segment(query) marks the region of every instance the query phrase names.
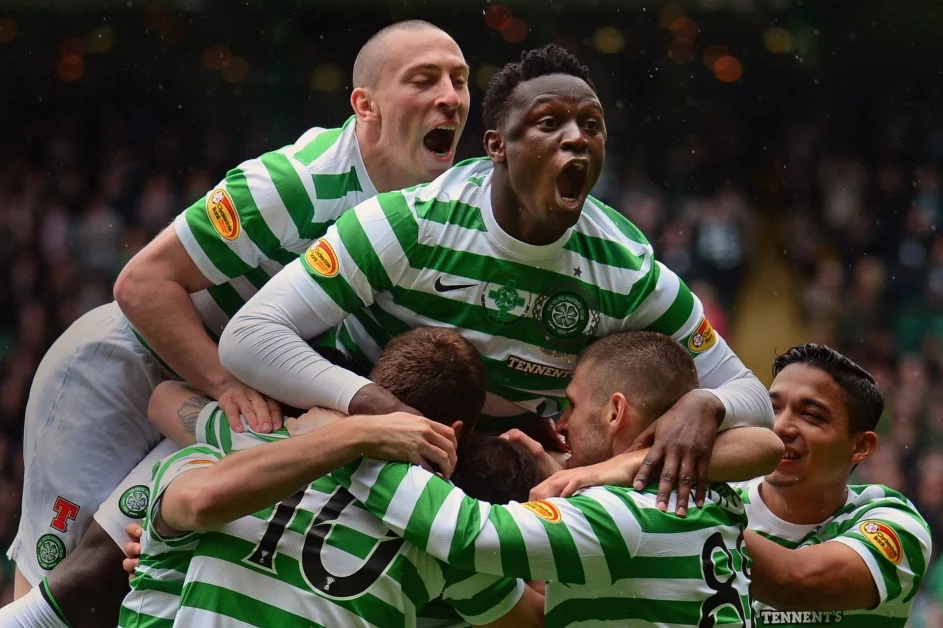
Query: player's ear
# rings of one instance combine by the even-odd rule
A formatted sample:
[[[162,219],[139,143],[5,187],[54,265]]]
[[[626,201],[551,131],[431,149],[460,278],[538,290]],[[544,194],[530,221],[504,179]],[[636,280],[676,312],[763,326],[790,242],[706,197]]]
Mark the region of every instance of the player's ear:
[[[484,147],[486,152],[493,162],[498,163],[504,163],[506,160],[506,149],[503,137],[499,131],[493,130],[489,130],[485,132],[483,140]]]
[[[373,122],[379,119],[380,114],[376,103],[371,94],[366,88],[358,87],[353,90],[351,94],[351,106],[358,118],[368,122]]]
[[[872,431],[865,431],[854,438],[854,447],[850,461],[856,465],[868,459],[873,453],[877,447],[878,439],[877,435]]]

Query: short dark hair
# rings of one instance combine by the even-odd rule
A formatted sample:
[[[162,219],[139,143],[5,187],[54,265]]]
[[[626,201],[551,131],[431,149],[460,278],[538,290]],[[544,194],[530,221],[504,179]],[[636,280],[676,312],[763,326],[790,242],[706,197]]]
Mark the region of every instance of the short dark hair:
[[[604,337],[590,345],[579,355],[578,366],[587,365],[592,371],[591,379],[595,403],[604,404],[615,392],[620,392],[637,405],[646,426],[655,421],[684,395],[699,386],[699,379],[693,358],[681,345],[669,336],[660,333],[643,331],[617,333]]]
[[[521,445],[496,436],[476,435],[464,441],[459,447],[457,465],[451,477],[452,482],[464,491],[467,495],[476,499],[496,504],[505,504],[511,501],[528,502],[530,490],[539,483],[540,478],[536,462],[529,452]]]
[[[792,347],[775,359],[772,368],[774,378],[790,364],[802,364],[824,371],[835,381],[842,393],[842,401],[849,415],[849,430],[854,433],[874,430],[884,410],[884,398],[873,376],[857,364],[840,353],[825,345],[813,343],[808,343]]]
[[[475,428],[485,399],[486,389],[484,362],[476,348],[456,331],[441,327],[417,327],[390,340],[371,371],[370,378],[377,384],[384,387],[404,403],[418,410],[429,419],[448,425],[459,419],[464,423],[463,434],[469,435]]]
[[[370,37],[360,50],[354,62],[352,76],[353,87],[374,87],[379,79],[381,65],[385,55],[383,47],[383,40],[392,33],[402,31],[414,31],[428,29],[442,30],[436,26],[424,20],[412,19],[398,22],[385,27]]]
[[[552,44],[522,53],[520,62],[507,64],[491,78],[482,103],[483,111],[483,119],[487,129],[496,129],[506,116],[508,103],[511,95],[517,86],[526,81],[546,75],[565,74],[584,80],[595,93],[595,87],[590,77],[589,69],[581,64],[578,59],[563,48]]]

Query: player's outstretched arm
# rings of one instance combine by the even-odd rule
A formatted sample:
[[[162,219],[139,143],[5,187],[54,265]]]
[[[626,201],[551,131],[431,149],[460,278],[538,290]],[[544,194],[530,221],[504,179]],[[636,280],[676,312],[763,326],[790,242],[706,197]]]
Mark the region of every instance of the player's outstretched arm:
[[[651,268],[640,282],[645,296],[633,315],[646,330],[668,334],[685,346],[694,358],[702,388],[692,391],[683,397],[636,440],[633,448],[652,447],[637,477],[640,482],[647,484],[656,469],[660,469],[658,507],[665,510],[673,487],[677,485],[679,502],[686,505],[692,487],[696,486],[695,502],[700,506],[704,503],[710,455],[716,432],[747,425],[773,427],[773,412],[766,388],[738,358],[720,335],[713,330],[704,313],[703,305],[678,276],[665,266],[653,260]]]
[[[375,414],[411,410],[383,388],[323,358],[307,342],[340,324],[351,314],[373,303],[375,294],[392,287],[391,281],[404,271],[398,267],[410,264],[400,251],[372,247],[372,243],[397,241],[390,220],[380,205],[400,193],[380,195],[347,212],[300,258],[289,264],[266,284],[231,320],[220,339],[219,351],[221,363],[241,380],[260,391],[285,403],[299,408],[324,407],[351,414]],[[415,220],[406,209],[401,211],[404,220]],[[345,248],[348,242],[357,242],[357,247]]]
[[[456,460],[456,438],[451,428],[411,414],[398,413],[380,417],[356,416],[324,427],[311,433],[233,453],[216,462],[207,457],[207,463],[174,479],[162,494],[158,532],[165,537],[181,532],[210,528],[250,514],[287,498],[317,479],[363,455],[410,462],[428,467],[430,462],[436,464],[445,474],[450,475]]]
[[[164,435],[183,447],[197,443],[195,432],[201,410],[213,400],[182,382],[167,381],[160,384],[151,395],[148,408],[148,418],[152,425]]]
[[[523,504],[512,502],[504,506],[480,501],[423,468],[394,463],[384,463],[366,457],[349,477],[333,476],[359,501],[395,533],[439,559],[461,570],[516,578],[577,584],[598,583],[602,586],[611,584],[609,565],[614,562],[629,560],[640,542],[640,526],[620,526],[619,532],[601,553],[595,530],[611,528],[612,520],[608,512],[622,511],[631,517],[636,508],[622,498],[602,489],[569,498]]]
[[[780,438],[768,428],[744,427],[729,430],[718,435],[710,460],[708,478],[710,482],[744,481],[772,472],[782,458],[784,447]],[[599,464],[560,471],[532,489],[530,496],[531,500],[546,499],[553,497],[569,497],[582,488],[607,485],[620,486],[633,486],[640,491],[644,486],[633,482],[649,450],[645,449],[621,454]],[[681,512],[683,505],[686,515],[686,505],[679,503],[676,513],[683,516]]]
[[[129,261],[119,275],[114,288],[114,296],[126,317],[157,353],[177,374],[198,389],[219,400],[234,429],[241,429],[240,412],[254,429],[265,432],[281,427],[281,409],[238,380],[220,364],[216,343],[208,335],[189,295],[214,285],[195,264],[181,242],[173,226],[166,229]]]
[[[745,533],[748,551],[752,559],[752,594],[760,601],[779,610],[800,610],[809,611],[874,609],[881,601],[877,586],[865,560],[854,550],[841,543],[832,542],[791,550],[783,547],[750,530]]]

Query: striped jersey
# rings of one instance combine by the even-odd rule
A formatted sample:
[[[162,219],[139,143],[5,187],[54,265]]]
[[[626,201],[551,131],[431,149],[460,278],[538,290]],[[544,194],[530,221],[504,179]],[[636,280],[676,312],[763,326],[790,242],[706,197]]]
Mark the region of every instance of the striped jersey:
[[[849,485],[846,503],[827,520],[817,525],[797,525],[784,521],[771,512],[760,497],[759,488],[763,478],[756,478],[738,490],[745,504],[751,529],[782,546],[791,549],[829,542],[843,543],[857,552],[869,567],[879,592],[881,601],[877,609],[849,611],[779,611],[757,601],[754,610],[757,626],[817,627],[839,623],[850,628],[903,628],[909,615],[912,601],[926,572],[931,550],[930,533],[926,522],[906,497],[882,485]]]
[[[355,119],[352,115],[341,128],[327,129],[316,127],[307,131],[293,144],[244,162],[230,171],[218,185],[177,217],[174,226],[178,238],[197,267],[215,286],[190,296],[208,331],[218,338],[229,319],[268,279],[300,254],[347,210],[377,193],[364,166],[355,132]]]
[[[577,224],[551,245],[533,246],[512,238],[497,225],[491,207],[492,162],[484,158],[460,163],[429,184],[376,196],[343,215],[300,259],[285,268],[291,282],[324,322],[339,326],[335,338],[338,347],[369,365],[374,362],[390,338],[418,325],[448,326],[458,330],[475,345],[485,360],[489,394],[484,414],[502,418],[529,411],[551,416],[561,408],[578,353],[594,339],[618,331],[644,329],[666,333],[688,346],[702,376],[720,363],[730,350],[705,319],[702,304],[673,272],[654,260],[652,248],[638,229],[617,212],[589,196]]]
[[[656,486],[640,492],[621,487],[594,487],[571,497],[500,506],[474,500],[449,483],[419,467],[398,463],[385,463],[367,458],[348,466],[352,472],[341,477],[342,485],[397,534],[454,566],[479,572],[547,581],[545,626],[695,627],[710,626],[752,626],[749,593],[749,559],[744,550],[743,534],[748,522],[742,502],[728,485],[712,484],[704,508],[692,508],[687,518],[682,518],[656,509]]]
[[[422,608],[436,597],[446,602],[467,620],[482,624],[499,618],[515,606],[524,590],[521,580],[457,571],[391,533],[332,478],[323,477],[301,492],[267,509],[211,530],[201,531],[187,569],[174,626],[387,626],[414,626]],[[197,425],[197,438],[210,444],[184,449],[185,455],[172,467],[158,469],[154,489],[159,492],[182,472],[219,458],[231,451],[289,437],[284,430],[268,435],[232,432],[222,412],[213,403],[210,411],[204,410]]]

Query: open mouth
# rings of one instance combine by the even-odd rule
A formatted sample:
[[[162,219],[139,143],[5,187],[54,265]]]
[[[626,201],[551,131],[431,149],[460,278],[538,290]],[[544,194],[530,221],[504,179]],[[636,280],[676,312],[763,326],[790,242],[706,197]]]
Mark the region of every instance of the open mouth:
[[[457,128],[455,125],[440,125],[426,134],[423,139],[423,145],[438,159],[445,159],[450,158]]]
[[[558,176],[556,182],[557,191],[564,205],[571,208],[575,208],[584,196],[588,173],[586,161],[573,161],[568,164]]]
[[[784,453],[781,460],[783,462],[793,462],[798,461],[801,457],[801,455],[795,452],[786,450]]]

